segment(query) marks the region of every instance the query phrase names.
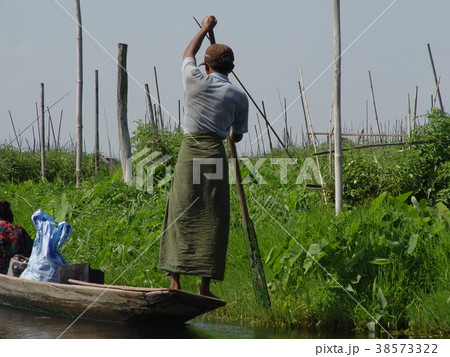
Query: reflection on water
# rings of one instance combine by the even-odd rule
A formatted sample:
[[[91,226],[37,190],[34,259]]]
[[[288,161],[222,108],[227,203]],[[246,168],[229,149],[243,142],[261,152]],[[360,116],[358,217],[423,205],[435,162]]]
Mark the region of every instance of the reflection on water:
[[[226,339],[230,338],[255,339],[284,338],[351,338],[356,336],[348,335],[342,336],[322,334],[293,330],[266,328],[257,328],[239,325],[233,325],[202,319],[196,319],[183,325],[171,326],[140,324],[122,324],[84,320],[78,320],[68,329],[70,325],[74,322],[74,318],[53,315],[8,307],[0,305],[0,338],[9,338],[54,339],[59,337],[77,339],[106,339],[110,338],[117,339],[130,339],[134,338],[147,339],[165,339],[174,338],[181,339],[185,338],[194,339],[212,339],[217,338]]]

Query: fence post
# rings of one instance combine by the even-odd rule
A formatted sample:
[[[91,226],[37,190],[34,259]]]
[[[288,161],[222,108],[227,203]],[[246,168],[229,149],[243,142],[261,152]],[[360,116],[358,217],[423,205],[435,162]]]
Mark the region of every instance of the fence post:
[[[118,119],[119,141],[120,158],[122,169],[124,182],[129,182],[132,178],[132,173],[131,160],[127,160],[131,157],[131,144],[128,127],[127,118],[128,83],[128,79],[126,67],[127,65],[127,44],[119,43],[118,46],[118,71],[117,94],[117,111]]]

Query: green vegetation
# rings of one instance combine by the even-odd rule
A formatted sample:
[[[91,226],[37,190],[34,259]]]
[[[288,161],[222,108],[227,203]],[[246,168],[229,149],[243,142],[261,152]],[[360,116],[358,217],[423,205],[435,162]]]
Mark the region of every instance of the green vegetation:
[[[249,207],[259,241],[273,306],[269,313],[255,304],[236,188],[232,187],[230,242],[225,280],[213,284],[212,291],[227,301],[227,306],[212,313],[216,318],[242,320],[254,323],[296,327],[371,330],[386,335],[384,330],[420,334],[450,335],[449,255],[450,251],[450,118],[439,110],[428,114],[429,123],[416,131],[410,141],[428,141],[422,144],[346,151],[344,155],[344,187],[346,208],[337,217],[333,212],[333,190],[312,191],[304,183],[317,183],[308,150],[296,150],[297,163],[288,165],[287,176],[280,179],[281,165],[272,160],[283,156],[282,152],[273,153],[263,158],[255,158],[241,165]],[[74,160],[69,153],[53,152],[53,174],[47,183],[39,180],[39,157],[4,147],[0,152],[0,198],[11,201],[17,221],[33,235],[34,229],[29,216],[40,207],[60,221],[66,219],[75,229],[62,251],[70,263],[91,262],[95,268],[103,269],[108,283],[148,286],[168,286],[169,278],[156,268],[164,213],[169,187],[155,185],[151,193],[123,184],[120,169],[111,174],[106,169],[96,176],[92,174],[90,155],[86,157],[86,173],[82,188],[76,189],[74,183]],[[140,124],[133,140],[135,152],[147,147],[175,157],[181,134],[165,132],[155,142],[149,127]],[[196,292],[199,281],[196,277],[182,277],[183,289]],[[328,159],[322,156],[320,163],[326,186],[333,187],[332,180],[328,175]]]

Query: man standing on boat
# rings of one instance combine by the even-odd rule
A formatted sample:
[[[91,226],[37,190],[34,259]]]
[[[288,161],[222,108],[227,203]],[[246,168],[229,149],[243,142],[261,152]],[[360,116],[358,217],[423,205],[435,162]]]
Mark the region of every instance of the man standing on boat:
[[[205,37],[215,26],[217,22],[214,16],[207,16],[201,22],[202,27],[188,45],[184,53],[182,69],[185,94],[184,135],[176,166],[166,211],[158,267],[171,275],[171,289],[181,289],[180,274],[193,275],[202,277],[199,294],[214,297],[210,290],[210,279],[223,280],[229,231],[230,203],[227,160],[223,140],[228,137],[235,142],[239,142],[247,131],[248,121],[248,100],[245,93],[229,81],[228,75],[234,68],[234,54],[229,46],[221,44],[215,44],[208,47],[204,56],[205,74],[201,72],[197,66],[195,57]]]

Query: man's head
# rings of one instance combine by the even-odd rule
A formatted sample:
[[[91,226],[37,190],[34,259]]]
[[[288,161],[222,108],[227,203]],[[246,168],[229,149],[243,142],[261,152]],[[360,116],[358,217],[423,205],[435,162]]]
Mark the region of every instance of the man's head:
[[[227,75],[233,70],[234,66],[234,55],[232,50],[229,46],[222,44],[214,44],[209,46],[205,52],[204,63],[209,65],[213,71],[221,73]]]

